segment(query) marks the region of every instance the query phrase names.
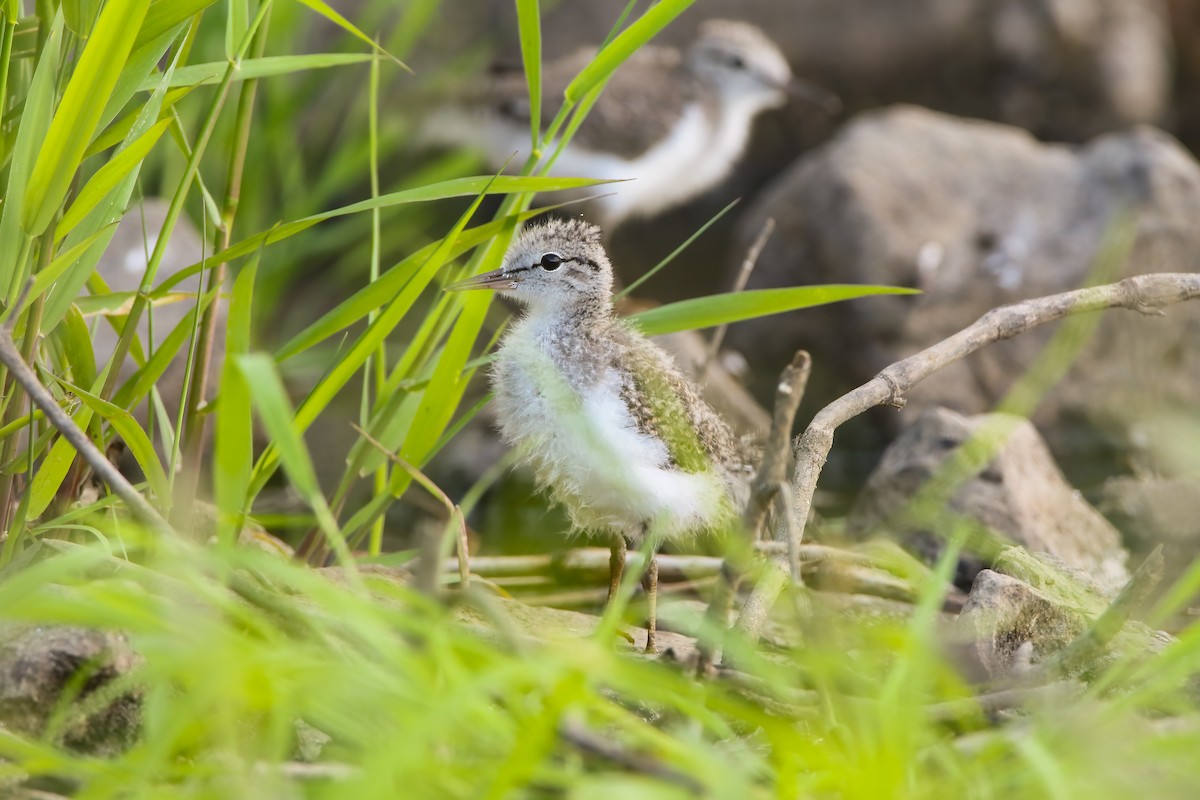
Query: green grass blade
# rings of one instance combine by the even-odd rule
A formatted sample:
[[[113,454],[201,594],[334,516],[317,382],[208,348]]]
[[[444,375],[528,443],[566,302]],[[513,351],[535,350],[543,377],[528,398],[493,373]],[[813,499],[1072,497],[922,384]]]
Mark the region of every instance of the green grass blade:
[[[41,147],[52,119],[58,55],[62,40],[63,21],[60,14],[51,26],[26,96],[24,108],[16,135],[0,219],[0,287],[0,292],[7,292],[6,306],[15,302],[24,285],[24,265],[18,263],[19,244],[24,235],[21,230],[21,220],[30,171],[39,147]]]
[[[360,290],[292,338],[276,354],[277,360],[281,362],[298,355],[361,320],[371,312],[383,306],[401,291],[419,265],[425,263],[442,243],[434,242],[417,251],[383,273],[378,280]],[[463,231],[458,237],[446,257],[449,262],[495,235],[506,225],[519,224],[543,212],[539,210],[497,220]]]
[[[269,354],[253,353],[236,357],[236,362],[259,414],[260,419],[270,435],[279,460],[293,485],[313,510],[321,528],[343,565],[351,565],[352,558],[320,489],[311,458],[292,422],[294,416],[275,365]]]
[[[61,205],[100,119],[108,98],[115,86],[132,48],[136,34],[149,6],[149,0],[109,0],[102,11],[80,57],[79,62],[66,88],[40,150],[27,186],[22,214],[22,227],[29,235],[38,236],[50,223]]]
[[[56,227],[54,237],[59,242],[68,233],[111,192],[115,190],[124,178],[141,163],[170,124],[170,120],[161,120],[116,154],[111,160],[98,170],[81,190]]]
[[[243,240],[177,273],[159,285],[152,294],[167,292],[177,284],[207,268],[250,254],[262,246],[279,242],[327,220],[380,208],[484,194],[536,193],[594,186],[610,181],[588,179],[499,176],[485,176],[454,179],[384,195],[279,225]]]
[[[145,475],[150,488],[161,501],[169,497],[168,484],[165,472],[149,437],[129,412],[57,377],[59,383],[74,394],[95,414],[106,420],[126,444]]]
[[[193,17],[216,2],[216,0],[155,0],[149,7],[135,41],[135,49],[139,50]]]
[[[541,118],[542,88],[541,81],[542,51],[539,0],[516,0],[523,65],[528,89],[530,107],[532,152],[538,152],[541,138]]]
[[[297,0],[301,3],[329,20],[365,43],[378,53],[387,57],[405,70],[411,73],[411,69],[372,39],[367,36],[348,20],[322,0]]]
[[[27,518],[34,519],[43,513],[55,497],[76,455],[75,448],[63,437],[56,440],[34,475],[28,490]],[[92,418],[93,410],[86,405],[82,405],[72,417],[75,424],[82,429],[86,430]]]
[[[85,154],[86,158],[104,151],[124,140],[141,114],[142,108],[135,108],[119,120],[111,124],[99,135],[95,138]],[[169,111],[180,101],[191,93],[193,86],[169,90],[165,95],[159,115],[159,119],[167,119]]]
[[[571,103],[578,102],[587,92],[606,79],[637,50],[645,44],[691,5],[693,0],[662,0],[646,11],[639,19],[618,35],[572,80],[565,92],[565,99]]]
[[[226,59],[232,60],[237,57],[241,41],[248,29],[250,17],[248,0],[228,0],[225,33],[225,51]]]
[[[418,466],[423,465],[433,452],[433,448],[451,421],[469,381],[470,373],[465,373],[463,368],[478,337],[492,297],[487,293],[472,293],[464,298],[463,309],[437,362],[429,385],[422,395],[422,400],[401,450],[402,457]],[[506,235],[499,235],[491,241],[480,261],[484,270],[498,267],[514,231],[509,230]],[[399,494],[412,479],[407,472],[396,470],[392,474],[394,494]]]
[[[95,237],[94,243],[62,276],[52,287],[46,299],[44,313],[44,327],[48,329],[55,326],[79,295],[80,291],[88,280],[116,231],[116,224],[124,215],[141,169],[140,161],[124,177],[114,189],[67,234],[62,245],[70,250],[83,241]],[[163,75],[163,81],[142,107],[125,140],[126,144],[135,141],[154,125],[161,111],[169,80],[179,54]]]
[[[112,402],[122,407],[132,407],[142,400],[168,368],[189,339],[196,322],[196,314],[203,312],[215,297],[220,288],[215,286],[212,291],[203,295],[197,305],[159,344],[145,364],[129,377],[113,397]]]
[[[917,290],[898,287],[855,285],[828,285],[755,290],[721,294],[680,301],[631,315],[627,318],[647,335],[657,335],[686,330],[707,328],[775,314],[868,296],[917,294]]]
[[[39,297],[49,290],[58,279],[84,256],[98,240],[101,236],[107,234],[111,236],[116,223],[100,229],[58,255],[35,276],[29,293],[21,310],[23,311],[34,299]]]
[[[73,307],[64,318],[63,323],[50,332],[50,340],[56,342],[61,349],[63,362],[69,367],[72,382],[78,385],[89,386],[94,385],[96,378],[96,368],[94,350],[89,328],[82,314]]]
[[[732,201],[713,216],[670,253],[658,263],[615,295],[617,299],[625,297],[668,265],[680,254],[685,250],[712,225],[724,216],[740,202],[740,198]]]
[[[234,82],[295,74],[306,71],[361,64],[376,59],[372,54],[321,53],[315,54],[246,58],[241,61],[233,78]],[[170,85],[172,89],[189,88],[220,83],[229,64],[225,61],[196,64],[178,68],[172,78]],[[158,84],[158,76],[150,76],[144,80],[138,90],[152,91]]]
[[[216,415],[213,486],[216,505],[221,515],[218,530],[218,540],[229,546],[236,540],[246,499],[246,492],[253,464],[253,430],[251,413],[252,403],[248,385],[237,366],[237,359],[249,353],[251,329],[253,318],[253,292],[259,259],[257,255],[242,268],[234,282],[228,313],[226,352],[220,387],[220,413]]]

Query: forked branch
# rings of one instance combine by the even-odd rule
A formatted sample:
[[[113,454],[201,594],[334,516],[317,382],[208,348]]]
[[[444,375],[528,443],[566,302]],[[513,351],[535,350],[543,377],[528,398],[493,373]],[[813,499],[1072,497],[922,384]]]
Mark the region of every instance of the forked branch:
[[[1161,315],[1164,307],[1200,297],[1200,274],[1162,273],[1131,277],[1118,282],[1023,301],[991,310],[974,323],[956,334],[882,370],[875,378],[832,402],[819,412],[794,444],[795,468],[792,481],[796,538],[801,538],[810,512],[818,479],[833,444],[835,430],[849,420],[879,405],[903,406],[906,393],[927,377],[995,342],[1011,338],[1043,325],[1072,315],[1114,308],[1124,308],[1151,315]],[[756,589],[751,599],[757,608],[770,608],[784,584],[778,581],[763,581]],[[738,624],[744,632],[757,621],[744,613]]]

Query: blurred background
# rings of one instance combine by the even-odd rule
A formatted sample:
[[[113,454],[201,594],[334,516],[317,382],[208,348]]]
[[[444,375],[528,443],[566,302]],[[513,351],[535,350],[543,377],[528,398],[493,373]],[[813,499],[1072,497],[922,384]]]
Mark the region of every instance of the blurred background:
[[[739,19],[758,25],[780,46],[796,76],[836,94],[844,107],[836,114],[799,101],[759,116],[746,154],[719,187],[657,217],[633,221],[610,233],[612,261],[626,284],[639,277],[735,199],[741,200],[676,261],[637,289],[639,302],[660,302],[730,290],[746,251],[769,217],[777,224],[749,280],[749,288],[830,283],[875,283],[920,288],[920,296],[866,299],[732,326],[720,362],[761,403],[768,403],[778,372],[798,347],[810,350],[816,367],[799,423],[888,364],[946,337],[997,305],[1139,273],[1200,268],[1200,96],[1200,1],[1177,0],[705,0],[688,11],[655,42],[685,48],[706,18]],[[1069,482],[1119,526],[1134,551],[1168,537],[1181,559],[1200,547],[1200,526],[1188,511],[1200,498],[1200,309],[1184,305],[1159,318],[1112,311],[1069,364],[1025,408]],[[511,1],[481,0],[468,4],[365,2],[332,4],[416,71],[382,70],[379,136],[381,193],[487,169],[476,152],[417,142],[422,119],[482,85],[494,64],[520,64],[516,13]],[[253,137],[239,225],[251,231],[358,199],[369,193],[366,64],[263,82],[260,92],[262,135]],[[818,496],[818,510],[831,519],[849,514],[888,445],[920,414],[939,405],[969,416],[1000,407],[1055,335],[1049,327],[986,350],[917,387],[904,411],[876,410],[841,431]],[[260,296],[274,306],[257,333],[264,347],[275,346],[365,283],[370,256],[369,218],[356,214],[276,246],[263,263]],[[535,495],[522,473],[486,479],[499,481],[470,519],[479,552],[544,550],[546,530],[566,530],[565,520]],[[626,7],[615,0],[544,2],[543,42],[547,61],[599,43]],[[461,498],[504,455],[483,414],[427,468],[453,499]],[[384,210],[382,262],[392,263],[437,238],[465,207],[465,203]],[[297,7],[281,6],[273,15],[267,52],[361,49],[347,34]],[[336,480],[355,433],[329,413],[308,435],[326,480]],[[338,350],[334,340],[282,365],[297,393],[315,381]],[[410,489],[408,501],[392,510],[388,530],[400,545],[438,509]],[[148,198],[175,184],[172,166],[142,173]],[[749,411],[738,424],[752,434],[764,418]],[[197,44],[219,60],[221,42],[214,36]],[[488,329],[495,332],[508,310],[497,303]],[[359,407],[353,390],[342,399],[348,417]],[[467,405],[487,390],[480,379]]]

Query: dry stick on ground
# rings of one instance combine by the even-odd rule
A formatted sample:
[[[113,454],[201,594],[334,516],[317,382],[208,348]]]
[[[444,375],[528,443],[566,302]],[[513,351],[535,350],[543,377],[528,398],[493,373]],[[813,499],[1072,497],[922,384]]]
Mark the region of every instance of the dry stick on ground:
[[[793,424],[811,372],[811,356],[805,351],[798,351],[780,376],[770,431],[759,467],[751,486],[751,494],[742,518],[743,528],[756,542],[771,503],[787,491],[788,470],[790,464],[789,441]],[[722,579],[707,610],[706,618],[711,630],[725,630],[728,614],[741,577],[741,568],[725,560],[721,572]],[[799,538],[788,536],[789,548],[787,555],[772,559],[772,564],[782,559],[794,580],[799,581]],[[715,642],[703,642],[697,667],[699,674],[708,674],[720,655]],[[785,508],[780,524],[783,530],[795,529]],[[763,230],[769,234],[769,226]]]
[[[828,405],[817,414],[794,446],[796,465],[792,485],[796,524],[802,537],[821,470],[833,445],[835,430],[847,421],[878,405],[904,406],[906,392],[928,376],[994,342],[1009,339],[1044,324],[1072,315],[1112,308],[1124,308],[1150,315],[1161,315],[1163,307],[1200,297],[1200,274],[1166,273],[1136,276],[1114,283],[1032,299],[993,309],[962,331],[908,358],[887,367],[873,379]],[[756,587],[737,625],[745,634],[759,629],[784,584],[768,575]],[[753,615],[746,614],[753,604]]]
[[[656,759],[644,752],[630,749],[615,741],[611,737],[595,732],[576,721],[566,720],[559,725],[558,731],[560,738],[582,752],[602,758],[635,773],[643,774],[678,785],[693,794],[702,794],[705,788],[694,778]]]
[[[9,326],[0,326],[0,360],[48,420],[76,450],[98,477],[103,480],[120,499],[124,501],[136,518],[158,533],[175,534],[173,528],[129,481],[120,473],[60,406],[23,359],[15,344]]]

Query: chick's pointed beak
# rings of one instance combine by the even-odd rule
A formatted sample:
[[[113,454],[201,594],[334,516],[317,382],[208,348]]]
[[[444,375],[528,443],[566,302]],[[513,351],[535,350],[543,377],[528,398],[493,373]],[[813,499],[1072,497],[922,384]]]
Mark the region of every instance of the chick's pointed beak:
[[[503,269],[499,269],[486,273],[445,286],[443,291],[463,291],[481,289],[501,290],[513,288],[518,280],[513,274],[506,273]]]

